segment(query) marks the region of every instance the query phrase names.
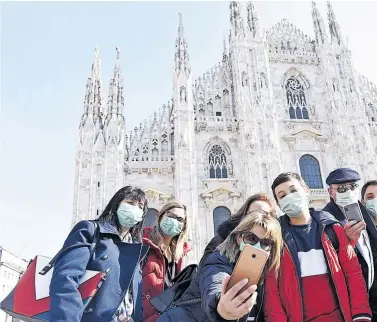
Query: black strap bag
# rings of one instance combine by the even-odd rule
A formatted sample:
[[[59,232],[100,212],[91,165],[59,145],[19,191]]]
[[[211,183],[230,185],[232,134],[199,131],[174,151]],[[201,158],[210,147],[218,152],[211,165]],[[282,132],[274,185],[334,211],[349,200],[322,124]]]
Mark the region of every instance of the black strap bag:
[[[174,306],[174,305],[180,298],[189,286],[194,277],[197,273],[198,267],[196,264],[191,264],[184,268],[172,281],[173,285],[169,288],[165,290],[160,294],[150,299],[150,303],[156,310],[160,314],[161,314],[170,308]]]

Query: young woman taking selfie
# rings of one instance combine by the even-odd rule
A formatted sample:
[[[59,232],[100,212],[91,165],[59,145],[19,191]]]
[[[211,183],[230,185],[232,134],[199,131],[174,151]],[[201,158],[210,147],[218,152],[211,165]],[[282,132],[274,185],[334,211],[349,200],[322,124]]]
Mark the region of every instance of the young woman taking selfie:
[[[261,312],[261,303],[255,304],[257,295],[257,285],[252,285],[239,294],[248,281],[243,279],[227,291],[227,286],[239,256],[245,245],[249,244],[268,252],[269,257],[259,283],[262,284],[268,270],[278,270],[280,263],[280,253],[282,245],[282,239],[280,226],[276,218],[263,211],[255,211],[244,217],[237,226],[215,252],[208,255],[202,262],[197,275],[193,280],[189,287],[174,307],[162,314],[157,322],[173,322],[178,321],[182,322],[223,321],[230,321],[234,320],[245,321],[249,318],[254,317],[254,321],[260,321],[264,318]]]

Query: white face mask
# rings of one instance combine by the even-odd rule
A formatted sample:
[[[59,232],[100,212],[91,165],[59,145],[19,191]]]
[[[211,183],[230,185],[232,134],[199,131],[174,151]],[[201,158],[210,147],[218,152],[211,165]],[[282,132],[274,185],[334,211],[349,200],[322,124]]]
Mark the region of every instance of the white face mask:
[[[279,205],[282,212],[287,215],[291,218],[296,218],[300,217],[305,209],[308,209],[308,198],[306,193],[304,192],[294,192],[287,195],[282,199],[280,200]]]
[[[336,192],[336,198],[335,203],[340,206],[343,207],[347,206],[354,203],[357,203],[359,199],[359,189],[356,188],[355,190],[347,190],[346,192],[342,193]]]
[[[367,200],[365,204],[366,209],[370,212],[370,214],[374,216],[375,217],[377,217],[377,198],[372,199],[368,200]]]

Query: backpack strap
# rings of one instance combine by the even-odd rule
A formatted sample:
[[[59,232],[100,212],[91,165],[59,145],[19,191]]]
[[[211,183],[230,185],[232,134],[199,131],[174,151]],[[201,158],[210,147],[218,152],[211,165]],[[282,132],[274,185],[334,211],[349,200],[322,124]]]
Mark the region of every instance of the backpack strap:
[[[331,242],[333,246],[337,253],[339,252],[339,242],[338,237],[333,227],[334,224],[330,224],[332,225],[327,225],[325,228],[325,232],[327,236]]]

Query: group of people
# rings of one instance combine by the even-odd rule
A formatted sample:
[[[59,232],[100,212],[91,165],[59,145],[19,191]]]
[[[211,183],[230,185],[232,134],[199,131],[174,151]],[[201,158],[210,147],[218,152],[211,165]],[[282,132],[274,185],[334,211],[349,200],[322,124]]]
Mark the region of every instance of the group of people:
[[[220,225],[216,235],[207,246],[189,286],[175,303],[164,312],[158,313],[149,301],[174,285],[175,277],[183,270],[183,258],[190,250],[188,240],[187,210],[185,205],[177,202],[169,202],[157,214],[155,227],[142,227],[148,206],[145,193],[137,187],[127,186],[119,190],[113,197],[99,218],[94,221],[81,221],[72,229],[56,259],[50,287],[50,321],[118,322],[122,321],[169,322],[207,321],[324,322],[377,321],[377,277],[375,271],[377,255],[377,180],[365,183],[360,192],[358,182],[361,178],[356,171],[346,168],[339,168],[330,173],[326,181],[331,201],[320,211],[309,207],[309,188],[298,174],[289,172],[280,174],[273,182],[271,187],[274,198],[283,215],[278,217],[272,200],[264,192],[248,198],[238,212]],[[228,290],[227,285],[241,252],[247,243],[268,252],[269,256],[259,283],[245,288],[248,282],[245,278]],[[106,272],[106,278],[89,305],[84,305],[79,290],[79,281],[87,269]],[[363,221],[347,221],[344,208],[355,203],[360,205]],[[97,233],[99,237],[93,252],[91,247]]]

